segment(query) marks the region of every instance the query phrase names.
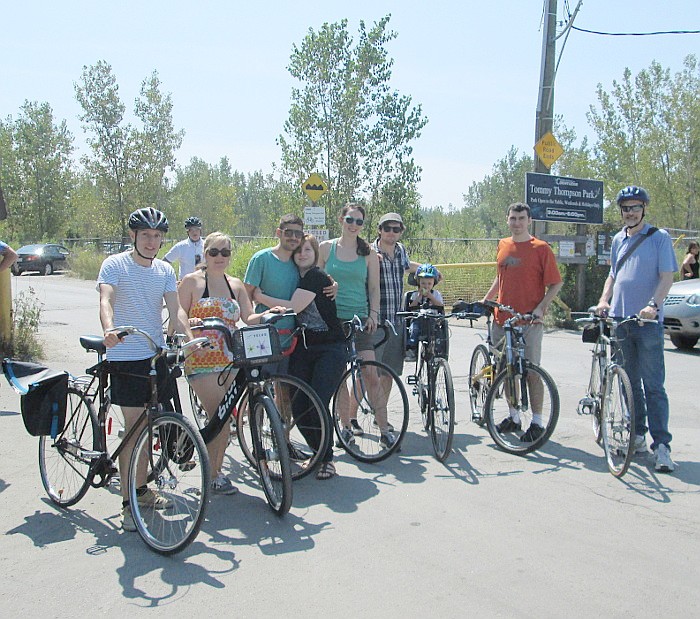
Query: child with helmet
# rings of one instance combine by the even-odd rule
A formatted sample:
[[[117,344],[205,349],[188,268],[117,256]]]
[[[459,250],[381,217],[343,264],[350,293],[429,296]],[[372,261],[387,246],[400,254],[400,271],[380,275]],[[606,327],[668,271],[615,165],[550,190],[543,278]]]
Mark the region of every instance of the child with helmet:
[[[431,264],[427,263],[419,266],[415,273],[418,289],[411,295],[409,303],[409,310],[414,311],[419,308],[441,310],[444,306],[443,298],[440,292],[435,289],[439,278],[438,270]],[[416,356],[417,344],[421,334],[421,320],[413,320],[410,325],[407,345],[408,349],[406,357],[409,360],[415,360]]]

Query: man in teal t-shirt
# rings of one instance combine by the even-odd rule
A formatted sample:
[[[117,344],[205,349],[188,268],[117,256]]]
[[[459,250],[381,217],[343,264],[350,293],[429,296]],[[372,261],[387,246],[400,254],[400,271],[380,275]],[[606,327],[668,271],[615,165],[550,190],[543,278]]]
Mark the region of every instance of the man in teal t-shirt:
[[[254,254],[249,263],[244,278],[244,283],[251,300],[256,287],[264,293],[279,299],[290,300],[294,292],[298,286],[299,276],[298,270],[292,256],[293,252],[301,244],[303,237],[303,222],[300,217],[292,214],[287,214],[280,219],[279,226],[276,231],[276,236],[279,240],[276,246],[261,250]],[[280,329],[293,329],[295,325],[294,317],[280,319],[275,325]],[[289,346],[289,336],[283,336],[280,341],[285,348]],[[263,311],[270,308],[258,302],[256,306],[256,311]]]

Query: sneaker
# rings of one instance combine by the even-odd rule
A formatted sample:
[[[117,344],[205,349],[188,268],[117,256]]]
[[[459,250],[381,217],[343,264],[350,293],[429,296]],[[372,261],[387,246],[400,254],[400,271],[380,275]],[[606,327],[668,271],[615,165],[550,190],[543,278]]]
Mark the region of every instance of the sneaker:
[[[172,500],[159,493],[155,492],[149,488],[142,494],[137,494],[137,500],[140,506],[149,507],[158,510],[163,510],[171,507],[173,503]]]
[[[516,432],[521,430],[521,426],[520,422],[516,422],[509,416],[496,426],[497,431],[501,434]]]
[[[645,436],[643,435],[635,435],[634,446],[634,454],[648,454],[648,449]]]
[[[417,355],[416,350],[412,349],[408,349],[405,354],[405,360],[410,362],[415,361],[416,361],[417,357]]]
[[[531,423],[527,431],[522,435],[520,440],[523,442],[534,442],[540,438],[544,434],[545,430],[544,427],[534,423]]]
[[[125,505],[122,507],[121,516],[122,521],[121,528],[126,532],[136,532],[137,528],[129,505]]]
[[[386,430],[381,432],[380,439],[380,443],[389,449],[394,446],[397,440],[394,434],[390,430]]]
[[[358,422],[357,419],[351,419],[350,421],[350,425],[353,435],[358,436],[360,436],[364,435],[364,431]]]
[[[211,491],[216,495],[232,495],[238,492],[238,490],[227,477],[220,473],[211,483]]]
[[[660,444],[654,451],[656,459],[655,468],[657,472],[669,473],[673,472],[675,468],[675,463],[671,460],[670,450],[668,446],[664,444]]]
[[[341,430],[341,434],[342,440],[339,438],[336,443],[336,447],[344,447],[344,445],[353,446],[355,442],[353,433],[351,429],[346,427]]]

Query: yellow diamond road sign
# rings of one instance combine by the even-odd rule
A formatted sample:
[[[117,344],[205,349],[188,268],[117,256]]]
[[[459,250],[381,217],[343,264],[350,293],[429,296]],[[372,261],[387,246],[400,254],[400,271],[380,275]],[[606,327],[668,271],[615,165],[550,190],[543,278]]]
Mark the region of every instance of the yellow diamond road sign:
[[[548,132],[538,141],[534,148],[542,163],[549,169],[563,153],[563,149],[551,132]]]
[[[327,185],[317,173],[312,173],[306,181],[302,185],[303,189],[312,202],[316,202],[327,190]]]

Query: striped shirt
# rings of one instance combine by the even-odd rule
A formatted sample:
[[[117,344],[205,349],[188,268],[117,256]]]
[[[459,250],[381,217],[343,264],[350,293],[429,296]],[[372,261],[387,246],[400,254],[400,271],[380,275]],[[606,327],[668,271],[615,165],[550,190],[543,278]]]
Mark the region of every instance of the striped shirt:
[[[398,328],[396,313],[402,310],[403,282],[405,272],[410,269],[410,262],[406,249],[401,243],[397,242],[394,248],[393,257],[380,250],[379,240],[372,243],[372,247],[382,256],[380,263],[380,309],[379,320],[380,324],[387,320],[391,321],[394,326]]]
[[[170,264],[156,258],[150,267],[141,266],[134,261],[131,250],[107,257],[101,267],[97,282],[98,292],[101,284],[109,284],[115,289],[113,326],[134,326],[148,333],[158,345],[164,345],[162,318],[163,299],[166,292],[177,292],[177,284],[174,270]],[[154,353],[146,339],[135,333],[124,338],[122,342],[107,350],[107,358],[111,361],[132,361],[151,358]]]

